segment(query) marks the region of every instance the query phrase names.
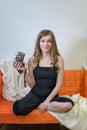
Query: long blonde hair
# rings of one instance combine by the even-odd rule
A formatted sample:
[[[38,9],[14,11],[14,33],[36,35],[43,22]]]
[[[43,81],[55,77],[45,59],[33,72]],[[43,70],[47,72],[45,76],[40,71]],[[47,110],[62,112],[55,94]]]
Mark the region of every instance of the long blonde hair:
[[[45,30],[41,30],[38,35],[36,41],[35,50],[33,55],[34,57],[34,62],[36,66],[37,66],[42,55],[42,52],[40,48],[40,39],[45,36],[50,35],[52,40],[52,48],[50,54],[51,54],[51,58],[52,60],[51,65],[54,66],[56,65],[58,59],[58,55],[60,55],[58,50],[56,40],[54,35],[52,31],[50,30],[49,30],[43,29]]]

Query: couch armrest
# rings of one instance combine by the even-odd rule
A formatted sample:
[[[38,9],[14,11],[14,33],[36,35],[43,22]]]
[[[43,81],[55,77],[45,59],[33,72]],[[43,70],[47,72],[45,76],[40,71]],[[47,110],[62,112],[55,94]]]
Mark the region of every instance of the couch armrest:
[[[84,70],[84,95],[87,99],[87,70]]]
[[[0,69],[0,98],[1,100],[2,90],[2,73]]]

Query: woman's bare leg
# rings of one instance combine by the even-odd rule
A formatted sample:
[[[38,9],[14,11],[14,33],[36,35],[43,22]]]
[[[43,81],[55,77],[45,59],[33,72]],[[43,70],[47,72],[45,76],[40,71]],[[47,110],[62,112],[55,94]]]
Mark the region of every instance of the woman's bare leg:
[[[48,107],[48,111],[50,111],[62,113],[67,111],[71,109],[72,109],[73,105],[69,102],[58,102],[54,101],[54,102],[49,103]]]

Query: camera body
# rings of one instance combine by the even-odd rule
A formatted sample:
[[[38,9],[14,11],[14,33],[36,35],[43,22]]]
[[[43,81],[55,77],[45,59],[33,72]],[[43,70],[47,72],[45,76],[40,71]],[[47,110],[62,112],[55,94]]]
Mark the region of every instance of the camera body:
[[[21,52],[17,52],[15,58],[15,62],[23,62],[25,55],[25,53]]]
[[[16,52],[15,61],[19,62],[23,62],[23,58],[20,56],[22,55],[20,55],[17,53]]]

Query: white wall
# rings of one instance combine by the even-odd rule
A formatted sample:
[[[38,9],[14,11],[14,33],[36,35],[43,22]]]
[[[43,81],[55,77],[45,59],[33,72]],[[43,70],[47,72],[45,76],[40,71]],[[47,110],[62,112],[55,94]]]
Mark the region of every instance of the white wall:
[[[26,61],[27,61],[29,57],[33,54],[35,42],[38,32],[42,29],[51,29],[54,33],[56,37],[56,39],[58,43],[59,50],[64,59],[65,65],[65,69],[81,69],[83,65],[84,65],[86,61],[87,51],[87,0],[37,0],[0,0],[0,62],[1,62],[5,60],[13,60],[14,56],[17,51],[22,51],[26,53],[25,60]]]

